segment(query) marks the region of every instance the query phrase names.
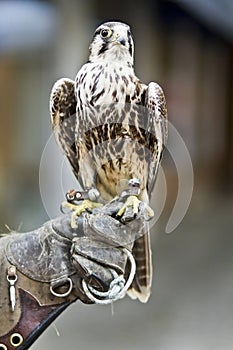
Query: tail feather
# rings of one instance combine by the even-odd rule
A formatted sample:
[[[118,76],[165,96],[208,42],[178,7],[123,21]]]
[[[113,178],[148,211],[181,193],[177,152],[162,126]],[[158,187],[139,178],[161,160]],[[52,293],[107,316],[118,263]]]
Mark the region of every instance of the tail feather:
[[[137,298],[144,303],[148,301],[151,292],[152,276],[152,260],[150,242],[149,227],[145,227],[145,233],[141,237],[135,240],[132,252],[135,259],[136,265],[136,274],[133,281],[131,286],[128,291],[128,295],[133,299]]]

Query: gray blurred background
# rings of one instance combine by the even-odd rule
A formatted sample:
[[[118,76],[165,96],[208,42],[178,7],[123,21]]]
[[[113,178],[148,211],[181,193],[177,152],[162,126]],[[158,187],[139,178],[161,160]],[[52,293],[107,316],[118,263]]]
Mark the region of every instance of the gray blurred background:
[[[12,230],[26,231],[35,228],[50,218],[59,215],[59,207],[64,191],[76,185],[72,174],[51,136],[48,106],[49,94],[54,81],[63,76],[74,78],[81,65],[87,60],[89,43],[96,27],[106,20],[121,20],[131,25],[135,41],[135,66],[137,75],[145,82],[154,80],[160,83],[165,90],[170,120],[180,133],[190,153],[194,170],[194,191],[189,209],[182,223],[169,235],[165,233],[165,228],[177,195],[177,174],[174,162],[168,154],[164,156],[163,165],[167,187],[166,203],[160,218],[152,230],[152,238],[154,262],[154,275],[152,295],[148,303],[144,305],[126,298],[114,304],[114,308],[99,306],[86,306],[77,302],[64,313],[59,318],[32,347],[32,349],[62,349],[67,348],[87,350],[123,349],[190,350],[231,350],[233,346],[233,118],[233,0],[189,0],[99,1],[95,0],[77,1],[19,1],[0,1],[0,219],[0,232],[7,231],[6,225]]]

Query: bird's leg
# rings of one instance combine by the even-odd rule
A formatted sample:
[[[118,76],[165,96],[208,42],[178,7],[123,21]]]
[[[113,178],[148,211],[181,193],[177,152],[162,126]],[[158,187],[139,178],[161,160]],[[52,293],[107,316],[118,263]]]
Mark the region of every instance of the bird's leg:
[[[90,188],[84,191],[80,191],[70,190],[67,194],[66,192],[66,197],[67,201],[62,203],[62,209],[67,208],[73,211],[71,218],[71,227],[73,228],[77,228],[77,224],[76,222],[77,216],[80,216],[83,212],[97,208],[102,206],[102,204],[97,202],[98,198],[100,195],[97,189],[93,188]]]
[[[145,203],[138,199],[138,197],[140,193],[140,180],[138,179],[133,179],[129,180],[129,187],[125,190],[122,192],[121,197],[127,197],[127,198],[124,204],[120,210],[118,211],[117,216],[122,217],[130,208],[133,212],[133,218],[134,216],[135,218],[139,211],[140,204],[143,203],[146,207],[146,212],[148,219],[153,218],[154,214],[153,210]]]

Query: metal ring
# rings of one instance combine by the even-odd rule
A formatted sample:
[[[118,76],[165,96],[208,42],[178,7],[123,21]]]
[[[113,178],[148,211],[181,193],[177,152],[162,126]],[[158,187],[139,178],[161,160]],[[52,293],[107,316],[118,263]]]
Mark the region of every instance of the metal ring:
[[[53,290],[53,285],[50,285],[50,291],[54,296],[59,297],[65,297],[69,295],[70,294],[73,287],[73,284],[71,279],[69,278],[67,278],[65,282],[69,282],[69,287],[67,291],[68,292],[62,293],[58,293]],[[65,284],[64,282],[63,285]],[[57,285],[56,287],[58,287]]]
[[[19,333],[13,333],[10,337],[10,341],[11,345],[15,347],[15,348],[19,346],[23,343],[24,340],[22,335]]]
[[[11,276],[7,275],[7,280],[10,284],[11,282],[14,283],[16,282],[18,278],[17,275]]]
[[[115,277],[113,281],[111,282],[109,290],[106,292],[99,292],[89,285],[88,285],[84,279],[82,281],[82,286],[85,293],[90,300],[97,304],[105,304],[105,305],[117,300],[122,299],[125,295],[128,289],[131,285],[133,281],[136,271],[136,265],[135,260],[132,254],[128,249],[124,248],[123,249],[124,253],[128,256],[131,266],[130,274],[129,275],[128,279],[125,284],[125,281],[123,277],[124,276],[119,276]],[[99,297],[105,297],[105,299],[99,299],[95,297],[95,295]]]
[[[5,344],[1,343],[0,344],[0,350],[8,350],[7,346]]]

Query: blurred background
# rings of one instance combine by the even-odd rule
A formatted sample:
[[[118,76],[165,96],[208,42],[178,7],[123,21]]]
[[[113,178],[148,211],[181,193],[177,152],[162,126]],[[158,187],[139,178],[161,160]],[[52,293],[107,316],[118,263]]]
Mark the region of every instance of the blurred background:
[[[48,105],[50,91],[54,81],[63,76],[74,78],[78,70],[88,57],[88,47],[96,27],[106,20],[118,20],[130,23],[135,41],[135,67],[137,75],[145,82],[156,80],[163,88],[166,95],[170,120],[180,133],[190,153],[194,170],[194,191],[189,209],[182,223],[170,234],[165,234],[165,227],[177,196],[177,174],[173,159],[167,153],[164,157],[163,166],[167,184],[166,206],[152,231],[154,266],[153,294],[145,306],[128,298],[114,304],[114,314],[111,307],[85,306],[78,302],[60,316],[55,323],[60,335],[58,336],[54,326],[50,327],[31,349],[62,349],[66,346],[79,349],[113,349],[202,350],[232,349],[233,344],[233,123],[233,0],[130,0],[110,2],[106,0],[11,1],[0,1],[0,219],[0,230],[5,233],[8,229],[26,231],[36,228],[51,217],[59,215],[59,206],[62,199],[59,188],[62,166],[64,191],[74,186],[75,181],[51,135]]]

